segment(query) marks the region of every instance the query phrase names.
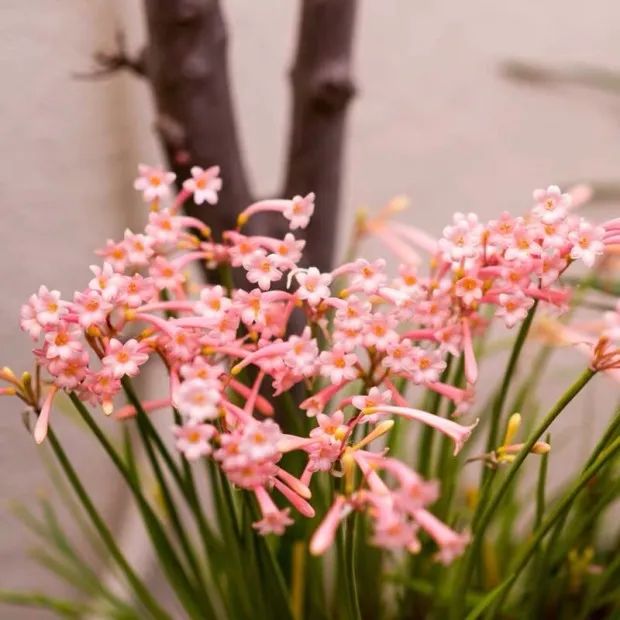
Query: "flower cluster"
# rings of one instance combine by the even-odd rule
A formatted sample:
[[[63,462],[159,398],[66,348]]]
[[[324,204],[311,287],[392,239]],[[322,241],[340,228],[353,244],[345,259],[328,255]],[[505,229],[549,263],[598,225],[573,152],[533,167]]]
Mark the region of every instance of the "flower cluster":
[[[151,208],[144,232],[126,231],[121,241],[109,241],[99,253],[104,263],[91,267],[92,279],[69,300],[43,286],[22,306],[21,326],[36,342],[35,361],[50,387],[42,403],[6,370],[1,376],[38,414],[34,438],[44,440],[56,391],[65,390],[111,415],[123,386],[151,357],[163,360],[169,376],[168,392],[142,406],[147,411],[173,405],[183,421],[173,429],[177,448],[187,459],[214,458],[232,484],[253,492],[263,516],[254,526],[262,533],[281,534],[292,521],[288,509],[278,508],[271,495],[276,490],[302,515],[312,517],[310,482],[316,473],[344,473],[344,486],[314,537],[310,549],[321,554],[333,539],[336,526],[352,509],[366,511],[374,524],[374,543],[385,548],[419,550],[418,530],[426,530],[439,546],[439,558],[446,563],[461,552],[468,539],[437,520],[428,510],[439,494],[436,486],[381,449],[371,452],[367,447],[390,431],[393,415],[428,425],[452,439],[457,453],[474,427],[412,408],[396,386],[403,382],[432,390],[453,403],[456,416],[467,413],[473,401],[478,372],[473,340],[495,316],[511,328],[523,320],[536,302],[562,311],[569,301],[569,291],[560,284],[560,276],[575,259],[591,266],[608,243],[617,243],[620,235],[618,220],[599,228],[574,214],[571,197],[554,186],[534,192],[534,205],[525,216],[503,215],[485,224],[475,214],[456,214],[438,241],[411,227],[389,221],[396,203],[363,224],[362,230],[383,240],[402,260],[396,278],[388,274],[385,261],[352,260],[327,273],[298,267],[305,243],[292,232],[306,227],[314,209],[314,195],[256,202],[239,214],[237,227],[216,240],[201,220],[183,215],[180,210],[186,200],[215,205],[222,184],[218,168],[194,168],[171,205],[165,206],[174,174],[142,165],[135,185]],[[248,287],[233,289],[217,284],[192,287],[186,268],[197,261],[222,269],[239,268],[246,276]],[[274,398],[298,385],[308,393],[294,412],[309,430],[306,435],[288,434],[274,419]],[[243,233],[248,220],[270,210],[288,219],[291,232],[280,239]],[[464,356],[465,385],[453,385],[444,378],[448,356]],[[292,450],[305,454],[306,465],[298,477],[278,465],[283,455]],[[128,405],[115,410],[119,420],[131,417],[136,411]],[[303,330],[291,334],[293,313],[305,320]],[[616,339],[620,328],[617,313],[608,320]],[[419,250],[428,251],[430,268],[422,269]]]

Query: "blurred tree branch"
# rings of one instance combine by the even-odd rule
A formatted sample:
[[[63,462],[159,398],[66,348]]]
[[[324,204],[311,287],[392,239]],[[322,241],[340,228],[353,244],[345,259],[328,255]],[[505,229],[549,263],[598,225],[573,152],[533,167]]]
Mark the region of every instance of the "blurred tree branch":
[[[347,107],[355,92],[352,76],[352,46],[357,0],[303,0],[296,57],[291,73],[293,104],[283,195],[304,194],[313,191],[317,194],[316,209],[307,232],[308,240],[304,260],[324,271],[330,267],[334,254],[342,180],[342,168]]]
[[[235,225],[236,215],[253,201],[236,124],[228,70],[226,25],[219,0],[144,0],[149,41],[143,53],[133,59],[127,52],[123,35],[117,35],[117,49],[112,53],[95,53],[97,69],[84,77],[105,77],[124,68],[147,78],[152,87],[158,114],[156,126],[170,165],[180,183],[189,176],[191,166],[221,165],[223,182],[218,209],[203,209],[188,203],[187,211],[206,222],[216,234]],[[306,233],[307,242],[305,260],[325,270],[331,266],[336,240],[336,227],[341,193],[346,111],[355,90],[352,79],[352,46],[357,0],[302,0],[296,56],[291,74],[293,99],[288,150],[282,196],[289,197],[314,191],[317,195],[315,214]],[[283,231],[283,225],[278,218],[263,216],[253,223],[255,233],[276,235]]]
[[[179,184],[190,175],[191,165],[209,166],[217,163],[221,166],[224,182],[220,197],[221,205],[216,209],[205,209],[188,202],[187,210],[190,214],[207,221],[216,234],[235,226],[236,214],[252,201],[237,131],[230,88],[227,53],[227,32],[219,1],[215,0],[145,0],[148,34],[146,61],[146,72],[152,86],[158,112],[157,128],[171,167],[177,175]]]

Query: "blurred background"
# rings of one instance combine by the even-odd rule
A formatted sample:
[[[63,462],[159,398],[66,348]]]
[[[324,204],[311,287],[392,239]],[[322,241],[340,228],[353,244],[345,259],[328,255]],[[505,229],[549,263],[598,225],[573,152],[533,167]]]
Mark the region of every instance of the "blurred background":
[[[585,11],[581,3],[551,0],[541,3],[501,3],[485,0],[456,3],[446,0],[369,0],[360,3],[354,49],[355,76],[359,92],[351,107],[345,158],[343,207],[339,224],[339,248],[343,248],[357,207],[377,209],[395,194],[408,194],[412,205],[402,220],[438,234],[454,210],[475,210],[485,219],[506,209],[516,212],[529,207],[532,188],[591,181],[604,190],[589,209],[589,217],[599,221],[620,213],[613,189],[620,180],[620,5],[612,0],[595,0]],[[140,226],[146,214],[132,186],[137,162],[165,163],[153,130],[154,112],[149,84],[124,72],[97,82],[74,78],[93,68],[92,52],[113,49],[115,29],[125,29],[129,50],[139,50],[146,36],[140,0],[2,0],[0,7],[0,70],[3,78],[0,102],[0,288],[0,337],[2,362],[20,370],[30,365],[30,342],[18,329],[19,306],[42,282],[69,295],[84,284],[95,249],[130,226]],[[286,76],[294,51],[298,4],[290,0],[228,0],[223,2],[229,26],[231,71],[238,123],[249,174],[258,196],[276,193],[283,166],[290,95]],[[32,438],[24,430],[16,401],[1,399],[0,408],[0,587],[47,587],[59,596],[63,590],[27,557],[24,530],[9,512],[11,502],[29,502],[37,492],[51,488]],[[66,424],[65,441],[102,505],[139,557],[141,543],[126,518],[109,468],[74,425]],[[601,380],[574,406],[575,416],[564,432],[577,428],[581,438],[597,432],[597,403],[608,401],[610,390]],[[0,618],[39,618],[34,611],[0,610]],[[505,66],[516,60],[545,70],[542,75]],[[558,368],[557,379],[569,380],[565,366]],[[369,256],[382,251],[368,246]]]

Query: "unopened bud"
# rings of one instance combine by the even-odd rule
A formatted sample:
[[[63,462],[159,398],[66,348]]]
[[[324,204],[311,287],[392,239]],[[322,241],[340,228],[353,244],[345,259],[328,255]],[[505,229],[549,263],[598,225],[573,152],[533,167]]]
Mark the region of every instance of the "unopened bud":
[[[388,432],[394,425],[394,420],[385,420],[377,425],[370,433],[359,442],[353,446],[352,450],[357,450],[362,448],[371,442]]]
[[[507,426],[503,443],[504,446],[510,445],[513,441],[520,427],[522,419],[520,413],[515,413],[509,417]]]

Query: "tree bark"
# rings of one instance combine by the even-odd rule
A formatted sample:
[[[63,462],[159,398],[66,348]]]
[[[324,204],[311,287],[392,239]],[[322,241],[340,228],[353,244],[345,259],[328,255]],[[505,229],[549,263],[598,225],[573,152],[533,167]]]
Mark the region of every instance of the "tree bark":
[[[288,198],[296,194],[304,195],[313,190],[316,194],[316,209],[306,233],[305,262],[324,270],[330,269],[334,258],[338,215],[341,193],[343,156],[347,108],[355,92],[352,76],[352,47],[357,0],[303,0],[300,21],[297,52],[291,75],[293,106],[283,195]]]
[[[234,227],[237,214],[251,202],[251,196],[239,143],[233,109],[228,71],[226,26],[218,0],[145,0],[145,5],[149,39],[145,56],[146,73],[151,82],[158,112],[157,127],[172,170],[176,173],[178,184],[190,176],[190,168],[194,165],[205,167],[217,164],[221,167],[223,185],[218,206],[214,209],[199,208],[189,202],[186,211],[207,223],[218,236],[224,230]]]

